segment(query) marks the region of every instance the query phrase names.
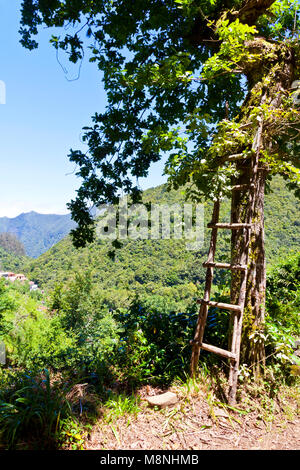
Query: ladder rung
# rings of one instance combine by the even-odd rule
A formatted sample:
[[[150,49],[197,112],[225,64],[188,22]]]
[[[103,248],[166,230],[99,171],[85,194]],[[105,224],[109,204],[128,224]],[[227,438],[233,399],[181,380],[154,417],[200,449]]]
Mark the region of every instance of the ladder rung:
[[[251,228],[252,226],[252,224],[244,223],[210,223],[206,226],[209,228],[219,228],[230,229],[235,230],[233,229]]]
[[[207,351],[232,359],[236,359],[236,355],[233,353],[229,351],[219,348],[215,346],[203,343],[199,346],[203,349]]]
[[[225,269],[236,270],[246,271],[247,269],[247,265],[232,264],[226,263],[204,262],[206,263],[203,263],[203,267],[209,267]]]
[[[244,190],[253,188],[256,186],[252,183],[250,184],[244,184],[236,185],[232,186],[232,190]]]
[[[211,345],[205,344],[207,343],[202,343],[191,339],[190,344],[194,345],[198,345],[201,348],[209,352],[214,352],[212,353],[218,354],[231,359],[236,359],[236,355],[230,351]]]
[[[230,310],[238,312],[242,312],[242,308],[238,305],[228,304],[220,302],[210,301],[206,301],[203,299],[199,299],[198,298],[197,303],[202,304],[209,305],[207,306],[217,307],[223,309]]]

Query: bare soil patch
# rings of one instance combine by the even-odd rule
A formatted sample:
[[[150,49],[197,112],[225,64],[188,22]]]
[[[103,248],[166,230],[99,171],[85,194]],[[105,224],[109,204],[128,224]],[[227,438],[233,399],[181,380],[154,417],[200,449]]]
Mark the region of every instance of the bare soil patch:
[[[160,410],[151,408],[147,402],[143,400],[147,390],[143,389],[139,392],[142,399],[141,410],[136,416],[122,416],[108,423],[101,420],[95,425],[85,445],[87,450],[227,450],[231,449],[242,450],[300,450],[300,419],[297,400],[285,397],[284,401],[272,400],[273,408],[271,413],[262,412],[261,406],[255,406],[255,399],[251,405],[242,401],[238,406],[239,411],[232,410],[202,393],[192,396],[181,394],[176,390],[170,389],[178,394],[179,400],[176,405]]]

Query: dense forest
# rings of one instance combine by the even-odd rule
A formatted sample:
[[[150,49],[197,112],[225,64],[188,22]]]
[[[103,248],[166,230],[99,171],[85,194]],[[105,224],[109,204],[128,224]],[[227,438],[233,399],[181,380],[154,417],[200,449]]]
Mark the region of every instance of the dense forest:
[[[24,267],[27,260],[27,257],[18,255],[12,252],[8,251],[2,247],[0,245],[0,270],[3,271],[20,271],[25,268]]]

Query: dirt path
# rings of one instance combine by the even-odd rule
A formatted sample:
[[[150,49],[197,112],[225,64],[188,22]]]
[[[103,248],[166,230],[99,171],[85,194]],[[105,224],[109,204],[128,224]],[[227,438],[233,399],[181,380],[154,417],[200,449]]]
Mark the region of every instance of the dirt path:
[[[173,407],[157,410],[150,408],[147,403],[143,401],[142,410],[136,417],[120,417],[110,423],[98,422],[84,448],[91,450],[210,450],[232,449],[253,450],[300,450],[300,417],[296,413],[295,404],[292,412],[293,405],[289,405],[289,414],[278,405],[270,415],[262,415],[256,410],[247,410],[242,413],[231,411],[221,406],[209,404],[202,396],[192,398],[180,397],[179,402]]]

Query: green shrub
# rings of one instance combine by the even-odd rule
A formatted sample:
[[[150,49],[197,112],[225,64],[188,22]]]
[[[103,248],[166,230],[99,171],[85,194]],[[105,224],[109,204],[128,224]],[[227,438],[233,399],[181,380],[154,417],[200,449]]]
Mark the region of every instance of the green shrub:
[[[74,280],[73,280],[65,286],[57,285],[52,293],[50,301],[50,308],[55,310],[61,328],[72,342],[74,348],[69,351],[70,358],[75,367],[83,368],[87,371],[96,371],[100,374],[105,374],[108,361],[118,342],[118,338],[119,326],[114,317],[107,307],[104,307],[102,301],[102,292],[96,289],[91,282],[91,276],[88,272],[83,274],[77,274]]]
[[[14,311],[16,307],[16,304],[14,299],[6,285],[4,280],[0,278],[0,341],[3,340],[4,335],[8,333],[13,327],[12,323],[7,317],[7,313],[10,313]]]
[[[59,434],[59,441],[63,450],[69,450],[67,449],[76,450],[83,450],[84,448],[83,446],[85,442],[87,434],[87,431],[93,427],[91,425],[87,425],[83,426],[75,417],[71,416],[61,421],[62,424],[60,433]]]
[[[52,449],[58,447],[59,435],[62,430],[63,420],[72,414],[70,405],[66,399],[60,384],[51,383],[49,373],[46,369],[43,374],[39,375],[29,372],[10,374],[6,377],[6,387],[0,388],[0,430],[1,442],[9,449],[14,449],[25,442],[28,447],[35,449]]]
[[[118,310],[118,321],[124,329],[122,335],[118,352],[116,358],[125,381],[133,385],[149,381],[169,383],[177,374],[182,374],[187,367],[191,349],[190,344],[193,334],[197,316],[195,306],[183,312],[178,311],[174,302],[160,296],[147,295],[134,299],[130,309]]]
[[[300,254],[290,256],[272,269],[268,275],[267,280],[267,305],[266,328],[266,348],[267,354],[272,362],[276,361],[283,366],[296,362],[297,364],[297,358],[293,353],[293,347],[295,340],[300,334]]]
[[[270,320],[275,323],[286,331],[288,331],[292,334],[296,335],[300,335],[300,255],[298,254],[289,257],[273,269],[271,271],[268,275],[267,282],[267,309]]]
[[[141,410],[140,403],[140,397],[133,394],[129,396],[122,394],[116,394],[112,393],[109,399],[105,402],[104,407],[108,410],[105,416],[105,421],[110,422],[122,416],[125,416],[131,414],[136,416]]]
[[[106,371],[108,358],[116,346],[118,339],[118,326],[109,309],[102,307],[100,292],[92,288],[88,275],[78,276],[70,284],[56,288],[51,296],[50,303],[51,310],[28,293],[21,292],[13,286],[0,288],[0,316],[3,309],[1,338],[5,343],[9,364],[21,367],[29,368],[37,367],[42,368],[78,370],[84,374],[89,371],[93,371],[103,375]],[[4,330],[4,322],[7,327]]]
[[[36,316],[29,316],[15,326],[6,339],[7,352],[9,361],[13,364],[27,368],[39,367],[40,368],[48,367],[54,369],[61,369],[73,366],[72,355],[76,347],[75,339],[68,335],[61,326],[60,319],[56,316],[52,317],[42,312],[36,312]]]

